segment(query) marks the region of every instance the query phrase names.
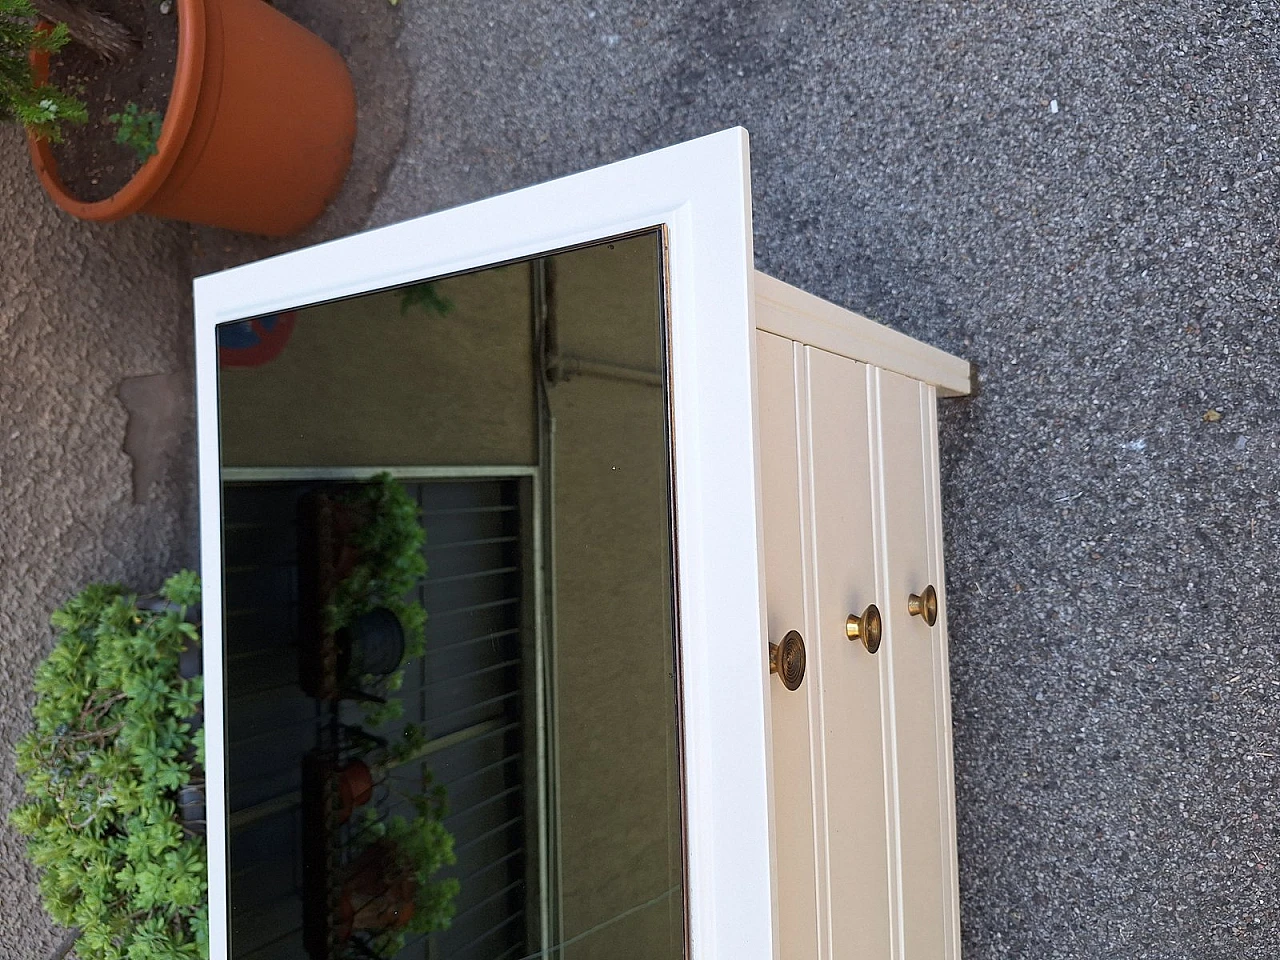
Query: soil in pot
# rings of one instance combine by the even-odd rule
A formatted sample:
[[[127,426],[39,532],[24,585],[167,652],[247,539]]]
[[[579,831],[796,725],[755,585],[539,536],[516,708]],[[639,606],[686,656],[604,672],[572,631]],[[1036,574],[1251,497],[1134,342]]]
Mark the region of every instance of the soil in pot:
[[[168,13],[163,13],[161,0],[95,0],[95,8],[127,27],[136,44],[129,56],[110,62],[73,41],[50,58],[50,81],[84,101],[90,118],[86,124],[64,126],[64,142],[51,145],[59,176],[68,192],[82,202],[97,202],[116,194],[145,163],[132,148],[114,142],[119,127],[108,120],[111,115],[124,113],[128,104],[135,104],[142,115],[152,110],[162,118],[167,107],[175,72],[178,41],[178,12],[175,0],[163,4]]]

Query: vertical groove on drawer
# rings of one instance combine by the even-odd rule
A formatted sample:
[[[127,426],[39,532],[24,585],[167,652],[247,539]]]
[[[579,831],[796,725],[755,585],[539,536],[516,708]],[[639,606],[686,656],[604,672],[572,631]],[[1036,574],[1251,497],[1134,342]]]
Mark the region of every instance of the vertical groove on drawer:
[[[825,741],[822,718],[823,663],[820,621],[816,606],[817,576],[816,539],[814,535],[815,504],[813,482],[811,389],[806,347],[796,342],[793,355],[795,371],[803,585],[809,673],[805,685],[810,721],[810,739],[809,744],[814,806],[814,828],[813,849],[815,875],[817,944],[819,960],[833,960],[830,951],[831,926],[829,851],[826,839],[829,835],[828,808],[826,793]]]
[[[808,648],[813,640],[806,596],[804,544],[806,535],[800,464],[802,451],[798,407],[801,385],[797,380],[797,345],[775,335],[757,332],[757,360],[764,539],[766,621],[769,641],[779,642],[788,630],[800,630]],[[767,678],[770,710],[769,753],[771,760],[771,854],[774,883],[773,908],[776,913],[774,956],[781,960],[812,960],[818,955],[818,924],[814,779],[811,746],[816,733],[808,703],[813,677],[811,662],[800,689],[787,691],[776,677]]]
[[[948,953],[950,864],[943,824],[943,771],[938,691],[939,685],[937,631],[907,609],[908,594],[922,592],[937,569],[930,550],[929,461],[925,445],[926,429],[923,385],[900,375],[883,371],[878,375],[881,470],[883,491],[887,596],[885,614],[892,691],[901,905],[902,960],[942,960]]]
[[[890,960],[894,946],[891,820],[888,807],[883,654],[871,652],[860,639],[850,640],[846,626],[850,616],[861,617],[871,603],[879,604],[876,542],[879,528],[875,504],[868,366],[813,347],[805,347],[802,381],[808,389],[799,406],[805,417],[807,441],[802,457],[807,499],[809,617],[818,664],[814,691],[816,812],[819,822],[817,847],[823,939],[819,956],[833,960]]]
[[[892,649],[895,641],[889,611],[892,600],[890,594],[888,525],[884,478],[883,432],[881,416],[881,370],[870,367],[868,382],[870,432],[873,464],[873,502],[875,506],[876,592],[884,617],[886,667],[882,674],[883,719],[886,760],[886,795],[891,850],[890,871],[893,894],[892,913],[894,919],[892,960],[903,960],[905,935],[903,903],[902,853],[897,740],[894,721],[895,703]]]

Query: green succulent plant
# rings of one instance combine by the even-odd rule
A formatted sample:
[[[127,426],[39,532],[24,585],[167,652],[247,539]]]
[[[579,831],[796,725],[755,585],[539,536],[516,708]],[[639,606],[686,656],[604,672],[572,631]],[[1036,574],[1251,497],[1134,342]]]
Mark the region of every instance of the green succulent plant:
[[[142,110],[135,102],[128,102],[121,113],[112,114],[107,118],[110,123],[116,126],[115,142],[132,150],[140,162],[144,162],[159,151],[157,146],[163,123],[162,115],[154,110]]]
[[[193,730],[190,720],[203,702],[202,678],[182,678],[178,666],[182,650],[199,642],[199,629],[185,618],[187,609],[200,601],[198,576],[187,570],[170,578],[159,593],[168,608],[158,611],[139,606],[138,597],[113,584],[91,585],[52,615],[59,639],[35,677],[34,729],[17,744],[16,759],[30,801],[11,813],[11,824],[26,838],[29,857],[41,873],[39,885],[48,913],[61,925],[81,930],[75,951],[80,960],[195,960],[208,957],[206,851],[202,825],[181,820],[178,810],[178,791],[203,777],[203,730]]]

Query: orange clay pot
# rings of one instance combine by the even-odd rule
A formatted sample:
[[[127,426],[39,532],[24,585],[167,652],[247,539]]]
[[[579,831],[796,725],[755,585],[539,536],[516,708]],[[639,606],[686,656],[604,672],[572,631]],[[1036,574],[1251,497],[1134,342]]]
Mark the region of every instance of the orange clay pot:
[[[41,183],[59,207],[78,218],[111,222],[137,212],[265,235],[297,233],[317,218],[339,190],[350,162],[355,132],[356,96],[343,58],[316,36],[261,0],[176,0],[179,29],[176,73],[156,152],[115,196],[88,204],[66,193],[47,141],[27,136],[31,155]],[[33,53],[32,62],[38,82],[48,77],[48,54]]]

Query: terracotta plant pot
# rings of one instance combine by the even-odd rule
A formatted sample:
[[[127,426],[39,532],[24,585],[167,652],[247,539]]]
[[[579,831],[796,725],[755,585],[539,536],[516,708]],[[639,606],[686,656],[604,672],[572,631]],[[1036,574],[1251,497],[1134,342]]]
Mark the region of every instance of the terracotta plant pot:
[[[352,761],[338,771],[338,788],[340,805],[339,822],[344,823],[348,821],[355,808],[367,804],[372,798],[374,785],[370,768],[362,761],[357,759]]]
[[[176,73],[156,152],[115,196],[88,204],[66,193],[48,143],[33,136],[27,137],[35,168],[45,189],[61,209],[85,220],[113,221],[137,212],[265,235],[293,234],[314,221],[339,191],[350,162],[355,133],[355,96],[349,73],[340,55],[316,36],[261,0],[177,0],[179,27]],[[32,61],[38,81],[48,78],[48,53],[33,53]]]
[[[384,932],[403,929],[412,919],[417,888],[412,875],[399,863],[395,846],[386,841],[380,841],[365,850],[349,865],[339,900],[336,934],[344,942],[356,931]]]

